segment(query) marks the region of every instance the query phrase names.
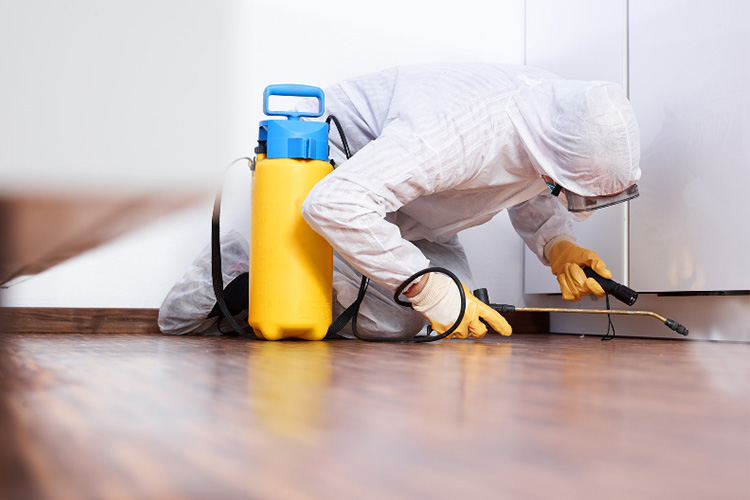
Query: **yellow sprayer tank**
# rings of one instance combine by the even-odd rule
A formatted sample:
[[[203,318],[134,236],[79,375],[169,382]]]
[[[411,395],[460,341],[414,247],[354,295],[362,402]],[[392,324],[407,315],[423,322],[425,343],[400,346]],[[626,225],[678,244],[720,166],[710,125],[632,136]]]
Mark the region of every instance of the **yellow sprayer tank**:
[[[264,95],[264,111],[266,115],[287,116],[288,120],[265,120],[260,123],[259,142],[253,174],[251,208],[249,310],[248,322],[258,336],[270,340],[289,338],[319,340],[324,337],[331,322],[332,306],[332,272],[333,252],[329,243],[310,228],[301,216],[302,204],[312,187],[333,169],[328,160],[328,123],[298,120],[300,116],[320,117],[324,110],[324,93],[317,87],[298,85],[273,85],[266,88]],[[320,112],[269,111],[268,100],[271,95],[310,97],[318,98]]]

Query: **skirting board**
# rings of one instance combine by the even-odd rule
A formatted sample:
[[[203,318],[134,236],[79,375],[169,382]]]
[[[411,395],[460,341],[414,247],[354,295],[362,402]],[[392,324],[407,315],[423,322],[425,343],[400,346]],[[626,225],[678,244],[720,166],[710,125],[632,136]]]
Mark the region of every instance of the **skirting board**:
[[[16,307],[0,307],[0,333],[99,333],[103,334],[120,333],[160,334],[157,324],[158,309],[78,308]],[[514,329],[514,333],[549,333],[549,313],[533,313],[515,312],[504,315]]]
[[[104,334],[115,333],[160,333],[157,323],[158,309],[121,309],[99,308],[57,308],[35,307],[0,307],[0,332],[5,333],[100,333]]]

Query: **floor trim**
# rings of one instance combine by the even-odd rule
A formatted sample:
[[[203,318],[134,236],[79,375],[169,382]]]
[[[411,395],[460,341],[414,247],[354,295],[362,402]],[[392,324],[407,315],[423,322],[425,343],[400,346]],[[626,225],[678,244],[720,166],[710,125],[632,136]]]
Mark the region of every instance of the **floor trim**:
[[[158,309],[90,308],[13,307],[0,307],[0,333],[100,333],[104,334],[119,333],[160,333],[157,323]],[[549,313],[514,312],[503,315],[514,328],[514,333],[549,333],[550,329]]]
[[[0,332],[5,333],[101,333],[105,334],[118,333],[160,333],[157,323],[158,309],[84,308],[19,307],[0,307]]]

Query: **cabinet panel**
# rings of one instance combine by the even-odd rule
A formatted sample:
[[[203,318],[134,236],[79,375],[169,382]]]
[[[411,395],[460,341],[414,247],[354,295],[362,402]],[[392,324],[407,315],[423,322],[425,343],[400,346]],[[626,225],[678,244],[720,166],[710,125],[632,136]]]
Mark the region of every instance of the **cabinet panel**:
[[[643,292],[745,290],[750,289],[750,4],[745,0],[718,0],[695,2],[630,0],[630,94],[641,128],[642,164],[641,198],[631,203],[631,287]]]
[[[568,79],[613,81],[625,87],[625,0],[575,0],[564,2],[556,2],[549,0],[528,0],[526,18],[526,64],[545,69]],[[586,221],[574,225],[579,244],[596,251],[612,270],[615,280],[627,283],[626,236],[627,208],[625,204],[601,210]],[[524,268],[524,293],[559,293],[559,287],[548,267],[542,265],[534,254],[526,248]]]

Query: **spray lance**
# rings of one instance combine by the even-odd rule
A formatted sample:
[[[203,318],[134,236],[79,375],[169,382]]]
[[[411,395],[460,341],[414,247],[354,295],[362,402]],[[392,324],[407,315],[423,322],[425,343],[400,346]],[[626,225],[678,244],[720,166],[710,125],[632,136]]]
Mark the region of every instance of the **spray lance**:
[[[507,304],[496,304],[490,303],[487,288],[481,288],[473,292],[478,299],[487,304],[492,308],[502,314],[512,312],[537,312],[560,313],[605,314],[640,316],[647,316],[654,317],[679,334],[685,336],[690,332],[686,327],[675,321],[649,311],[633,311],[627,310],[605,309],[549,308],[519,307]],[[628,287],[599,275],[592,268],[584,267],[584,273],[589,278],[594,278],[606,292],[630,307],[637,301],[638,293]]]

